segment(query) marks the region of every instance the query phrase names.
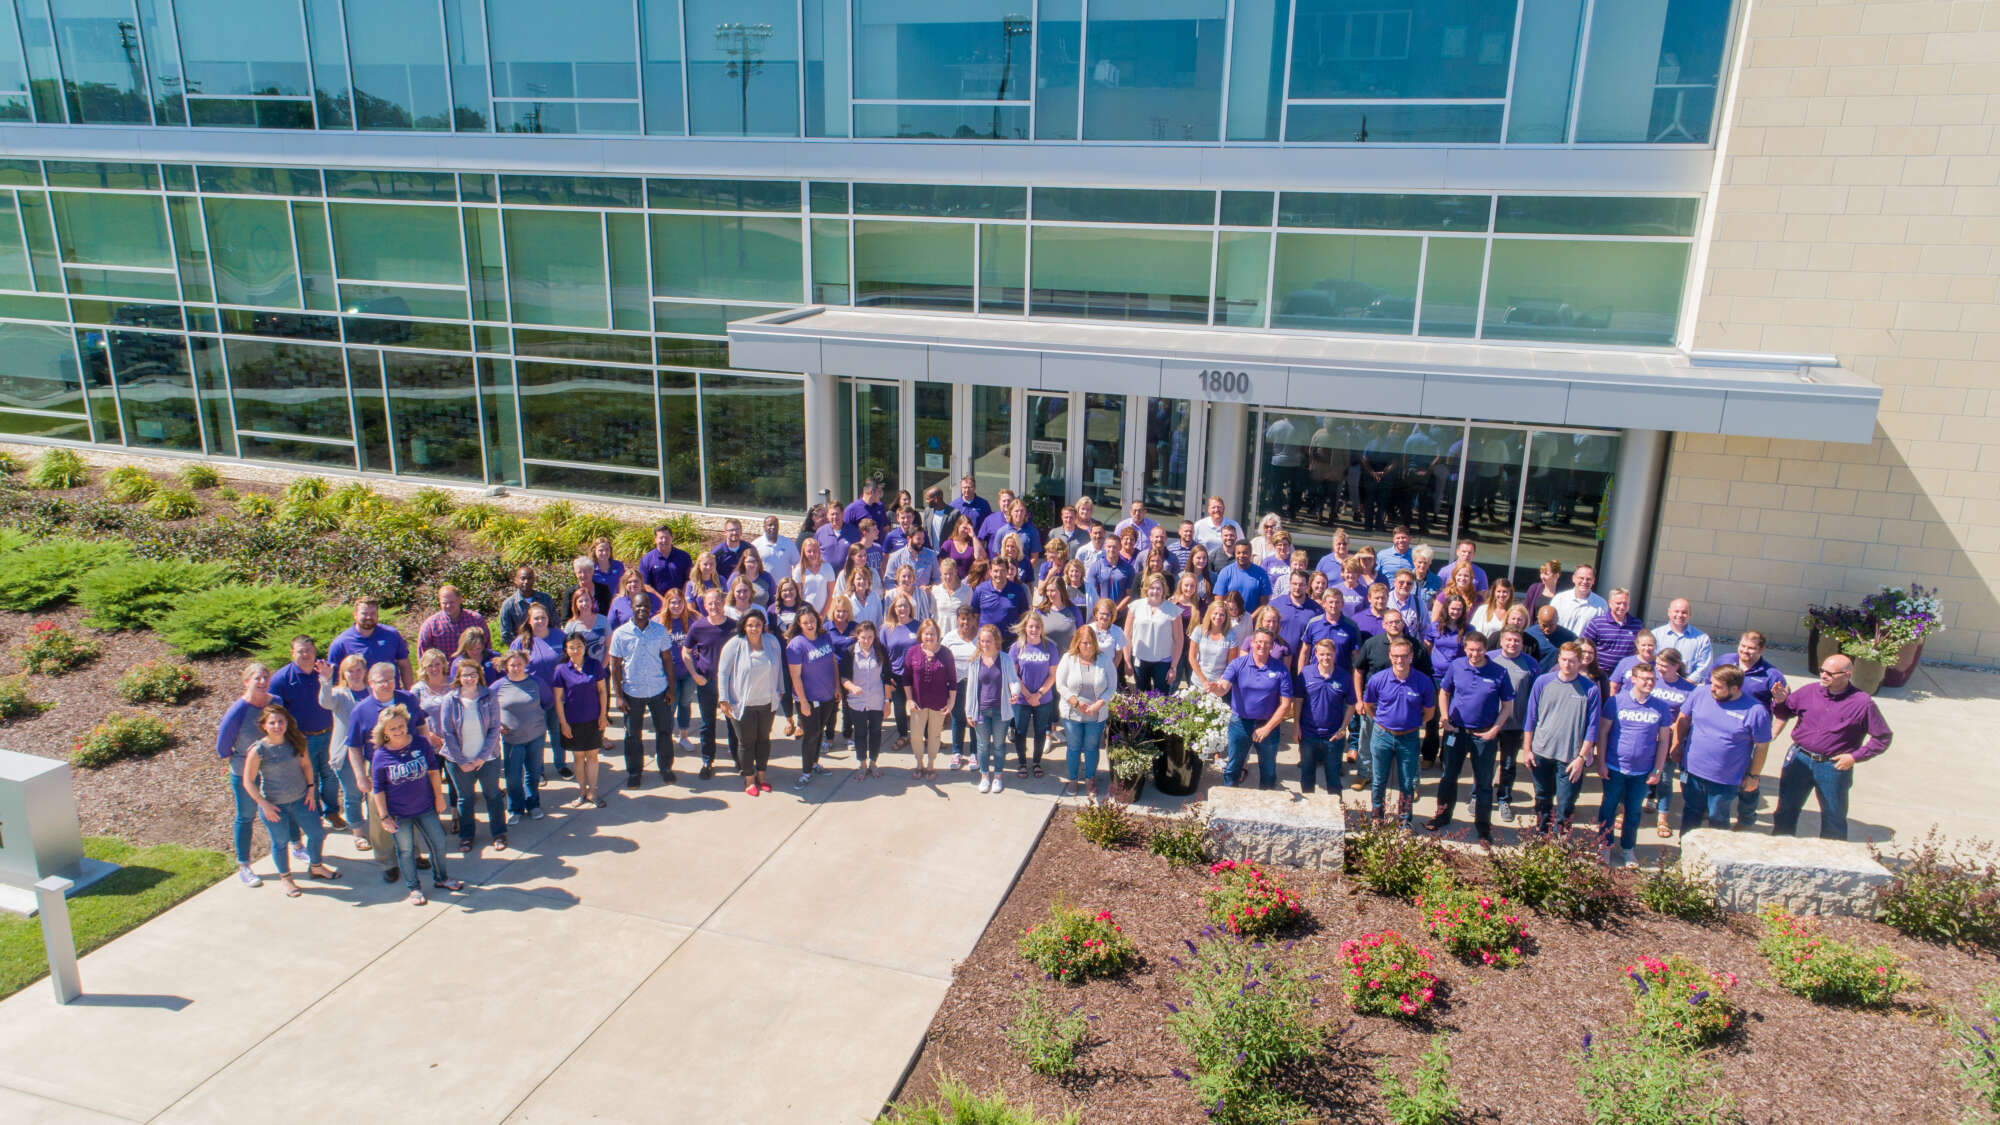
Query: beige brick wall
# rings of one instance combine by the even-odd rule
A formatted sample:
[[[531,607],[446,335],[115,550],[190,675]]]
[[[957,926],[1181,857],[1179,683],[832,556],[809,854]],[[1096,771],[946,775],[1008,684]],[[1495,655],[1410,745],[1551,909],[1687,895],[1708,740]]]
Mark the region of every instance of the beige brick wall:
[[[1684,594],[1703,604],[1706,621],[1725,633],[1753,626],[1787,642],[1803,639],[1797,622],[1808,602],[1857,599],[1882,584],[1915,581],[1940,587],[1950,629],[1925,649],[1928,656],[2000,665],[2000,226],[2000,0],[1752,0],[1742,65],[1694,331],[1695,347],[1838,355],[1844,366],[1884,388],[1877,431],[1871,445],[1679,435],[1674,443],[1647,613],[1660,618],[1668,598]]]

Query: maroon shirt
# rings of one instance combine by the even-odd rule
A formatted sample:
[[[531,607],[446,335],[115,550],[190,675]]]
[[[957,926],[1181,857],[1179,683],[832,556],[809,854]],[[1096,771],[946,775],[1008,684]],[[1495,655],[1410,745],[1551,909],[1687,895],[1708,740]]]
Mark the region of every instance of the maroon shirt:
[[[1780,720],[1798,720],[1791,733],[1793,745],[1818,756],[1829,757],[1840,754],[1852,754],[1856,762],[1866,761],[1886,751],[1893,734],[1869,693],[1851,688],[1837,696],[1829,693],[1822,684],[1810,684],[1791,691],[1785,700],[1774,704],[1771,713]]]
[[[958,678],[955,662],[949,650],[940,644],[934,656],[927,656],[920,645],[912,646],[905,655],[905,678],[909,686],[912,705],[920,709],[943,710],[948,707],[951,696],[958,688]]]

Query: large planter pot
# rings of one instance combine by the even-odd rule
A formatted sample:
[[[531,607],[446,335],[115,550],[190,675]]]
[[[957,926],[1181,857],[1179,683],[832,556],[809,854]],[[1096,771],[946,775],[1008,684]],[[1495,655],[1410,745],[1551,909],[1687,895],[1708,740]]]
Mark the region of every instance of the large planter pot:
[[[1840,646],[1836,641],[1815,629],[1811,629],[1808,637],[1809,674],[1815,674],[1827,657],[1840,654]]]
[[[1851,687],[1872,694],[1878,691],[1883,685],[1889,667],[1880,661],[1856,658],[1853,661]]]
[[[1121,779],[1114,773],[1111,778],[1109,792],[1112,799],[1118,803],[1127,804],[1135,803],[1143,792],[1147,777],[1143,774],[1129,783]]]
[[[1166,735],[1162,741],[1164,752],[1155,762],[1153,776],[1155,787],[1163,794],[1171,796],[1187,796],[1196,792],[1199,786],[1204,764],[1199,754],[1189,749],[1182,738],[1176,735]]]
[[[1920,643],[1906,646],[1898,652],[1896,660],[1886,667],[1881,686],[1888,688],[1902,687],[1907,683],[1920,663],[1924,644]]]

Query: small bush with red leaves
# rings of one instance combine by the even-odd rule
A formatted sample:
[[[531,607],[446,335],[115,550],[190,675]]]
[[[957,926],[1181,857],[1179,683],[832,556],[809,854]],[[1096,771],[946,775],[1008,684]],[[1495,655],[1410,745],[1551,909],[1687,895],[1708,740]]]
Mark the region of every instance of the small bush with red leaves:
[[[1644,955],[1626,967],[1626,984],[1632,993],[1636,1024],[1645,1034],[1663,1043],[1691,1051],[1723,1039],[1733,1025],[1737,1012],[1725,994],[1738,983],[1735,974],[1705,970],[1678,954],[1663,960]]]
[[[1258,937],[1280,932],[1304,917],[1305,911],[1297,895],[1254,862],[1225,859],[1212,864],[1208,871],[1218,879],[1203,894],[1210,922],[1238,936]]]
[[[1351,1008],[1357,1013],[1415,1019],[1429,1011],[1436,1002],[1437,975],[1430,970],[1435,955],[1419,947],[1395,931],[1385,931],[1342,942],[1341,956],[1344,967],[1343,988]]]
[[[1109,911],[1088,912],[1059,901],[1051,905],[1049,919],[1026,930],[1016,946],[1022,956],[1042,970],[1050,978],[1067,984],[1095,978],[1113,976],[1138,962],[1137,946],[1126,936]]]

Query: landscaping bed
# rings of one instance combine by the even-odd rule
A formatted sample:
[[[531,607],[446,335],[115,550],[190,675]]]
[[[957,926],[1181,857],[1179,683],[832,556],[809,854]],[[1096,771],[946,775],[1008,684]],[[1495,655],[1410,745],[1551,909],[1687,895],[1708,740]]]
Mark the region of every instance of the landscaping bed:
[[[1819,1124],[1849,1118],[1863,1106],[1871,1120],[1932,1123],[1959,1120],[1970,1096],[1941,1061],[1950,1044],[1945,1013],[1973,1017],[1979,989],[2000,978],[1995,957],[1911,940],[1880,923],[1828,919],[1827,936],[1892,947],[1923,982],[1889,1009],[1872,1011],[1813,1003],[1779,989],[1757,947],[1759,922],[1743,916],[1701,926],[1651,913],[1630,898],[1599,927],[1518,910],[1530,934],[1516,968],[1477,967],[1448,956],[1410,902],[1370,893],[1351,875],[1274,871],[1301,898],[1307,921],[1280,936],[1318,974],[1318,1012],[1334,1030],[1322,1062],[1301,1072],[1291,1090],[1327,1121],[1387,1121],[1376,1070],[1384,1065],[1406,1079],[1435,1032],[1450,1032],[1451,1078],[1462,1093],[1467,1120],[1535,1125],[1585,1120],[1575,1060],[1587,1032],[1601,1038],[1634,1012],[1624,974],[1640,958],[1682,955],[1697,965],[1741,978],[1729,997],[1742,1014],[1711,1059],[1744,1122]],[[1169,1026],[1169,1003],[1186,1003],[1176,964],[1206,923],[1203,892],[1217,881],[1206,867],[1177,867],[1137,846],[1103,850],[1079,836],[1074,810],[1059,809],[1016,885],[968,959],[960,965],[898,1100],[922,1102],[948,1075],[981,1092],[1003,1087],[1010,1102],[1032,1102],[1044,1113],[1076,1108],[1084,1122],[1146,1124],[1204,1121],[1204,1107],[1174,1069],[1195,1067]],[[1337,985],[1343,940],[1394,929],[1436,954],[1440,1004],[1427,1020],[1352,1015]],[[1016,950],[1017,939],[1059,900],[1090,912],[1107,911],[1139,948],[1138,968],[1076,986],[1047,982]],[[1024,989],[1039,982],[1058,1007],[1092,1017],[1076,1076],[1054,1080],[1032,1072],[1007,1045]],[[1487,863],[1474,853],[1458,853],[1452,861],[1462,881],[1491,884]],[[1620,888],[1630,891],[1638,876],[1620,872]]]

